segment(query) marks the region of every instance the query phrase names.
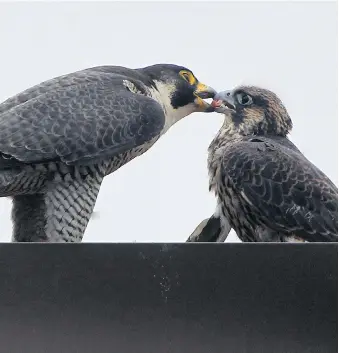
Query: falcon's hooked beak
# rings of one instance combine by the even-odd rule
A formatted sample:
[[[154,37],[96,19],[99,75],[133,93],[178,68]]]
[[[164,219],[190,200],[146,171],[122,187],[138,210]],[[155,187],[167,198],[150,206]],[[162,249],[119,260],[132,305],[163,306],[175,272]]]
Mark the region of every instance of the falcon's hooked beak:
[[[223,91],[221,92],[220,92],[215,95],[211,105],[214,109],[214,111],[220,113],[224,113],[230,110],[236,110],[236,103],[232,94],[232,91]]]
[[[213,112],[215,108],[208,103],[203,99],[213,98],[217,93],[213,88],[206,85],[200,82],[199,82],[195,85],[195,89],[194,94],[196,97],[194,101],[194,102],[198,108],[198,111],[205,112]]]

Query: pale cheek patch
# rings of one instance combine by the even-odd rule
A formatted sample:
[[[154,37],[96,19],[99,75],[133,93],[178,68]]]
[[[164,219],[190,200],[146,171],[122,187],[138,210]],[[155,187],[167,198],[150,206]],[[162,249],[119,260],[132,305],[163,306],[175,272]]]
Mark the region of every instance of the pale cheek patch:
[[[175,84],[168,84],[170,83],[165,84],[159,81],[155,81],[156,89],[151,89],[150,93],[155,100],[161,105],[165,112],[166,122],[162,133],[166,132],[171,126],[194,111],[194,104],[189,104],[183,107],[177,108],[179,109],[174,109],[171,103],[171,97],[176,88]]]
[[[255,124],[256,124],[262,121],[263,120],[264,112],[262,109],[254,108],[256,109],[251,108],[253,109],[244,109],[245,114],[244,114],[246,118],[245,119],[247,123],[252,122]]]

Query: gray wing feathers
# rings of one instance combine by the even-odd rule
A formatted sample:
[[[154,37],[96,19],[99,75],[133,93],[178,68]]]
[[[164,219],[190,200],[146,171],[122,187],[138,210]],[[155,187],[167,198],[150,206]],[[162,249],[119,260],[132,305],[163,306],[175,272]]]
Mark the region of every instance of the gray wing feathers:
[[[87,73],[83,71],[79,71],[74,73],[61,76],[45,81],[26,90],[8,99],[0,104],[0,114],[1,114],[17,106],[37,97],[57,89],[64,88],[74,85],[82,84],[86,82],[94,82],[98,80],[97,74],[93,73]]]
[[[8,99],[0,104],[0,115],[12,108],[44,94],[60,89],[66,88],[70,86],[80,85],[88,83],[92,83],[110,79],[114,81],[120,79],[118,82],[130,77],[130,75],[136,76],[136,79],[145,78],[136,75],[134,70],[126,68],[114,66],[110,66],[106,67],[95,67],[60,76],[40,83]]]
[[[29,163],[36,163],[48,160],[59,159],[68,164],[77,163],[86,163],[94,159],[115,155],[140,145],[159,135],[165,122],[164,112],[158,103],[151,98],[129,92],[123,85],[121,75],[116,75],[99,72],[80,72],[51,80],[30,89],[22,93],[15,98],[5,101],[0,107],[0,152],[9,155],[22,162]]]
[[[309,241],[321,241],[326,238],[334,240],[337,238],[338,224],[338,189],[325,175],[299,152],[271,142],[253,142],[245,141],[234,146],[225,153],[223,160],[223,177],[224,183],[228,179],[239,196],[243,201],[245,209],[262,224],[276,231],[293,232]]]

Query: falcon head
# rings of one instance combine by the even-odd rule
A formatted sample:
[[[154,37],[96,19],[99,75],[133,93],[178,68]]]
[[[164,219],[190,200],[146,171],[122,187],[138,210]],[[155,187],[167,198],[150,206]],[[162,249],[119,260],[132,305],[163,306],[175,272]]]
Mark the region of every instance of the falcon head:
[[[292,121],[285,107],[276,94],[268,90],[252,86],[240,86],[230,91],[224,91],[215,95],[212,105],[217,113],[223,113],[234,130],[242,134],[248,135],[252,134],[261,135],[275,135],[286,136],[292,128]]]
[[[154,87],[158,92],[158,101],[161,100],[167,109],[173,110],[173,113],[182,117],[194,112],[213,112],[214,108],[203,99],[213,98],[217,92],[212,88],[200,82],[191,70],[184,67],[170,64],[158,64],[141,69],[144,73],[149,77]]]

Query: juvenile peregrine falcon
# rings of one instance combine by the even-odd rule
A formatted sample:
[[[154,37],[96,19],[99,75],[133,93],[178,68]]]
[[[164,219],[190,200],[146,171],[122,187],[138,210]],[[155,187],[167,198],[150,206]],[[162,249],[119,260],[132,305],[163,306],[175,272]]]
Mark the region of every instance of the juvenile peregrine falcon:
[[[216,111],[225,114],[224,124],[210,146],[208,162],[210,178],[210,189],[216,193],[218,206],[214,215],[208,220],[204,220],[187,241],[224,241],[232,227],[243,242],[283,242],[294,241],[321,242],[338,242],[338,190],[328,177],[308,160],[287,137],[292,128],[292,122],[286,108],[275,94],[265,89],[243,86],[230,91],[221,92],[216,95],[212,104],[216,107]]]
[[[81,241],[95,204],[102,180],[106,176],[149,149],[171,126],[184,117],[194,112],[210,112],[214,109],[202,99],[212,98],[216,92],[211,88],[201,83],[189,69],[177,65],[160,64],[138,69],[132,69],[114,66],[94,67],[52,79],[31,88],[0,104],[0,197],[13,197],[12,217],[14,225],[13,241],[77,242]]]

